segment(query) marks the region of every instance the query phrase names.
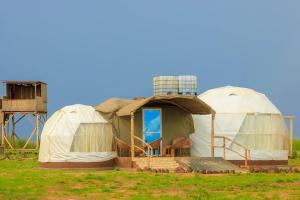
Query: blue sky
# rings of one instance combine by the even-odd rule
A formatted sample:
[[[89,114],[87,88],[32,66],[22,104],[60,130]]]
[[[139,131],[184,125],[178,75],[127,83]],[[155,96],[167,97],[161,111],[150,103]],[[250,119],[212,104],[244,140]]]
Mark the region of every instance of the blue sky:
[[[266,94],[284,114],[296,114],[296,135],[300,137],[298,129],[300,122],[299,90],[300,60],[300,0],[279,1],[275,0],[257,1],[169,1],[78,1],[74,0],[46,1],[0,1],[0,79],[38,79],[48,83],[49,103],[50,113],[66,105],[77,103],[96,105],[107,98],[116,97],[152,96],[152,77],[156,75],[181,74],[193,74],[198,76],[199,93],[211,88],[227,85],[250,87]]]
[[[161,111],[159,110],[143,110],[143,124],[144,138],[146,142],[150,143],[160,138],[161,138],[161,133],[157,133],[162,131],[161,130]],[[156,132],[156,133],[152,133],[155,132]]]
[[[144,121],[143,128],[144,132],[160,132],[161,130],[160,121],[161,123],[161,117],[160,110],[143,110],[143,117]]]

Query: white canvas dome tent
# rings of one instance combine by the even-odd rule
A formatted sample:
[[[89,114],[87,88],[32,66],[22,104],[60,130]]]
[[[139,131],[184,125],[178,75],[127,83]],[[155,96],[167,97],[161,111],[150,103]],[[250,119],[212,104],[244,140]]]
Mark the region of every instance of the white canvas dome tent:
[[[112,127],[93,107],[84,105],[77,104],[75,105],[67,106],[55,112],[46,122],[41,135],[41,141],[39,155],[39,161],[42,167],[109,167],[113,166],[116,153],[112,148],[113,138]]]
[[[237,87],[227,86],[206,91],[198,97],[210,106],[216,111],[215,120],[215,136],[226,137],[233,141],[226,141],[226,145],[229,149],[226,153],[226,159],[231,160],[237,164],[242,163],[244,152],[245,150],[235,143],[241,144],[250,150],[250,164],[287,164],[288,156],[288,131],[286,127],[284,119],[280,112],[264,94],[255,91],[251,89]],[[211,116],[206,115],[193,115],[195,129],[195,133],[190,136],[193,142],[193,146],[191,150],[192,156],[212,157],[211,148]],[[214,148],[215,157],[223,157],[224,153],[223,148]],[[214,142],[215,146],[223,146],[223,139],[215,137]]]

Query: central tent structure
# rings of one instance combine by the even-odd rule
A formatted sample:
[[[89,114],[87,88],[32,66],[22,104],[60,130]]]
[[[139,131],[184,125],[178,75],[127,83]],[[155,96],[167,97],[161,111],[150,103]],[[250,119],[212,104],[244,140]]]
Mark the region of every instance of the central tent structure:
[[[137,146],[137,141],[142,143],[147,146],[143,135],[145,130],[143,127],[143,109],[159,109],[161,112],[161,129],[162,148],[164,149],[174,139],[180,137],[189,137],[189,134],[194,133],[194,127],[192,114],[205,115],[210,115],[214,118],[215,113],[212,108],[195,96],[152,96],[154,97],[140,98],[132,100],[112,98],[102,103],[95,108],[108,121],[112,123],[115,136],[131,146],[131,156],[134,157],[135,148],[141,148],[141,146]],[[214,120],[212,120],[211,127],[212,125],[212,138],[214,134]]]

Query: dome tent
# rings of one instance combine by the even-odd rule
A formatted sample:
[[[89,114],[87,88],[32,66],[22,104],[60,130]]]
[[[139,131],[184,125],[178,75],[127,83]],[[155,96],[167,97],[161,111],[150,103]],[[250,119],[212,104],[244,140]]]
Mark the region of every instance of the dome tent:
[[[288,132],[283,118],[280,112],[264,94],[255,91],[251,89],[228,86],[209,90],[198,96],[203,101],[212,107],[216,111],[215,122],[215,136],[225,136],[247,147],[250,151],[250,160],[265,161],[282,161],[286,162],[288,158]],[[211,116],[203,116],[193,115],[195,129],[195,133],[190,136],[193,142],[191,153],[194,156],[211,157],[211,128],[210,126]],[[242,154],[244,150],[233,143],[230,144],[226,146],[234,151],[226,151],[226,159],[231,160],[243,160]],[[223,157],[223,149],[219,148],[215,148],[215,157]],[[223,144],[222,139],[215,139],[215,145],[219,146]]]
[[[106,121],[93,107],[84,105],[77,104],[75,105],[67,106],[55,112],[46,122],[41,135],[41,141],[39,155],[39,163],[49,163],[54,162],[61,163],[65,162],[72,163],[85,163],[104,162],[112,160],[116,157],[116,152],[112,149],[113,136],[111,124]]]

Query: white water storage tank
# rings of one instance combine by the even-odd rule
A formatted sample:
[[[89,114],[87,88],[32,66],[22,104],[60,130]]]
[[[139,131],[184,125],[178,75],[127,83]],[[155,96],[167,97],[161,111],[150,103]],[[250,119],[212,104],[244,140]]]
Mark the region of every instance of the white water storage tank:
[[[196,76],[186,75],[184,76],[178,76],[179,86],[179,94],[182,95],[197,95],[197,78]]]
[[[153,81],[154,95],[174,95],[178,94],[178,77],[176,76],[158,76],[153,78]]]
[[[181,76],[158,76],[153,78],[153,81],[154,95],[197,95],[197,77],[195,76],[187,75],[183,75]]]

